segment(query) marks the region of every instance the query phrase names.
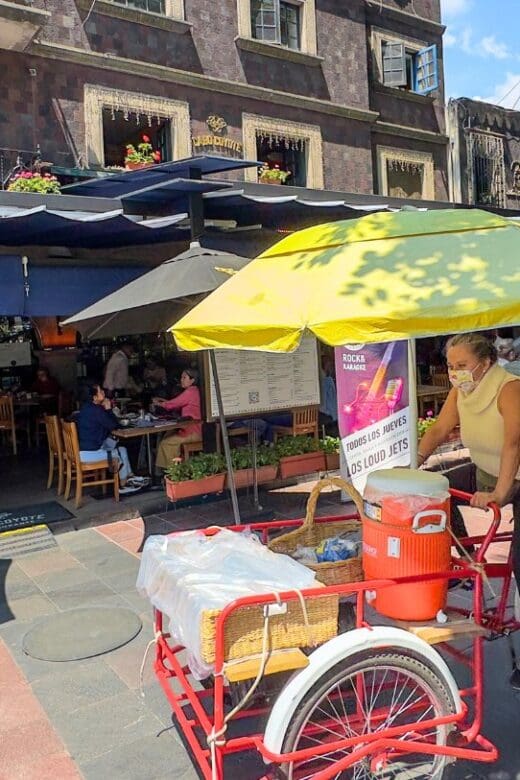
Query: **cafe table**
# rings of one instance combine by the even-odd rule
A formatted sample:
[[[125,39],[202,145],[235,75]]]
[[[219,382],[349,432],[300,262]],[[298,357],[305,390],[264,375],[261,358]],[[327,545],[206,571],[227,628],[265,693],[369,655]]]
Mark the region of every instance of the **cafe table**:
[[[176,421],[157,420],[153,421],[147,421],[143,424],[137,423],[115,429],[112,432],[112,436],[124,441],[137,438],[146,438],[146,445],[148,469],[149,474],[152,479],[154,475],[153,470],[151,446],[151,436],[181,430],[192,424],[201,422],[197,420],[192,420]]]
[[[433,410],[435,415],[437,415],[449,392],[449,388],[432,385],[418,385],[417,390],[417,399],[419,416],[421,417],[425,416],[424,412],[425,406],[428,402],[432,403],[434,408]]]

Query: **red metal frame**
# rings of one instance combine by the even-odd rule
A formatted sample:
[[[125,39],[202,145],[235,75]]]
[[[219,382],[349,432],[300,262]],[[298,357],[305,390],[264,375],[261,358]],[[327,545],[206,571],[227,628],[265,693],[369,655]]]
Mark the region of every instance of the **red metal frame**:
[[[216,632],[214,685],[212,689],[197,690],[192,683],[191,673],[181,660],[184,647],[171,645],[169,635],[163,631],[163,618],[161,612],[155,612],[156,649],[155,672],[205,780],[224,780],[224,756],[234,753],[256,749],[266,761],[275,765],[291,761],[303,760],[335,747],[335,743],[282,755],[269,753],[263,742],[263,735],[254,733],[239,737],[225,736],[225,697],[227,690],[224,678],[224,630],[230,614],[241,607],[275,603],[278,597],[285,602],[298,599],[298,593],[291,591],[276,595],[268,594],[238,599],[224,608],[216,620]],[[494,762],[498,755],[497,748],[481,735],[483,708],[483,636],[473,639],[471,654],[466,655],[444,643],[443,648],[466,664],[472,672],[472,684],[460,692],[464,707],[461,713],[423,722],[417,731],[452,722],[457,728],[457,739],[450,738],[450,744],[445,746],[419,742],[400,741],[398,737],[404,727],[397,727],[363,737],[363,747],[328,768],[315,774],[314,780],[327,780],[363,757],[377,752],[419,750],[423,753],[436,754],[482,762]],[[484,565],[487,576],[504,580],[498,606],[492,610],[485,610],[483,604],[483,578],[479,571],[466,565],[459,559],[454,560],[459,578],[474,578],[473,607],[471,614],[476,623],[495,633],[507,633],[520,627],[514,619],[506,619],[506,604],[511,578],[511,552],[505,564],[488,564],[485,557],[492,541],[510,541],[511,533],[497,534],[501,510],[492,505],[493,518],[486,536],[465,540],[466,545],[475,542],[481,545],[475,561]],[[365,619],[365,592],[395,585],[452,578],[454,574],[453,570],[442,573],[389,580],[375,580],[301,591],[304,598],[318,598],[333,594],[356,597],[356,627],[370,627]],[[230,527],[234,532],[253,531],[259,535],[263,543],[267,543],[271,534],[300,526],[304,520],[281,520]],[[242,710],[233,718],[233,722],[268,714],[268,708],[256,707]],[[358,518],[357,514],[319,518],[315,522],[332,524]],[[215,744],[212,767],[211,735],[224,734]],[[338,749],[356,744],[351,737],[338,743]],[[221,529],[213,526],[202,531],[207,535],[214,535]],[[469,495],[452,490],[455,496],[468,500]],[[170,683],[173,678],[177,683],[175,691]]]

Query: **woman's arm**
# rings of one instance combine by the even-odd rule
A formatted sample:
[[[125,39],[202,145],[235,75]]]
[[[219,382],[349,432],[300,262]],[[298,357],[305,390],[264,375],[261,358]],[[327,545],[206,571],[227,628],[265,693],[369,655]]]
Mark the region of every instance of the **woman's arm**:
[[[422,465],[438,446],[444,442],[452,431],[459,423],[459,416],[457,406],[457,390],[453,387],[449,393],[436,421],[426,432],[419,442],[418,451],[419,465]]]
[[[175,410],[181,410],[186,404],[190,402],[190,397],[191,393],[187,390],[185,390],[174,398],[170,400],[154,399],[154,403],[156,403],[168,411]]]
[[[476,507],[485,508],[490,502],[494,502],[501,506],[507,503],[520,465],[520,381],[514,381],[503,386],[498,398],[498,409],[503,418],[504,424],[504,443],[501,451],[499,473],[495,489],[490,492],[478,492],[474,494],[470,503]],[[494,434],[489,432],[490,437]]]

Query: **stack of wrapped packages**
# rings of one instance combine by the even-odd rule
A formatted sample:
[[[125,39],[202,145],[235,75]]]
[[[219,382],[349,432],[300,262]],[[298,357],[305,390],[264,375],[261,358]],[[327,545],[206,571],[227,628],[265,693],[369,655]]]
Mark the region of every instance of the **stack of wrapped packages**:
[[[136,588],[168,621],[168,628],[172,639],[187,650],[189,667],[196,678],[204,679],[213,669],[201,651],[201,629],[204,613],[221,609],[235,600],[246,596],[318,587],[314,572],[287,556],[274,553],[262,544],[254,534],[233,532],[225,528],[211,537],[199,531],[190,531],[170,536],[152,536],[147,539],[143,550]]]

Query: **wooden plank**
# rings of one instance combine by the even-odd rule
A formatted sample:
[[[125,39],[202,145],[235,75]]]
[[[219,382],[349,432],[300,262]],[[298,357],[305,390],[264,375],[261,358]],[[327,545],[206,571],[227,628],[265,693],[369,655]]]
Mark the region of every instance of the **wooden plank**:
[[[471,619],[465,618],[461,618],[458,613],[448,613],[448,621],[445,623],[440,623],[435,620],[422,622],[402,621],[396,621],[397,625],[421,638],[431,645],[455,640],[471,636],[485,635],[488,630],[478,625]]]
[[[280,672],[295,670],[306,667],[309,663],[308,657],[298,648],[293,649],[274,651],[270,654],[265,666],[264,675],[268,675]],[[256,655],[243,661],[227,664],[225,668],[225,676],[229,682],[237,682],[249,679],[255,679],[260,668],[261,660],[261,655]]]

